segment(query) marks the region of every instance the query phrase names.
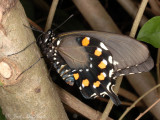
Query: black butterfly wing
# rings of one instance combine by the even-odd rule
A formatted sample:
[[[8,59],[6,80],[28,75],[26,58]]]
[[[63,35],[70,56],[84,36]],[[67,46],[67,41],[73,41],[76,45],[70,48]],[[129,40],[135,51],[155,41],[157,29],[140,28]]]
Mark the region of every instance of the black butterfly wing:
[[[63,58],[74,72],[73,74],[75,78],[75,80],[82,94],[85,98],[94,98],[98,96],[103,96],[108,95],[113,101],[116,105],[120,105],[120,101],[113,91],[112,88],[115,83],[115,82],[112,78],[112,76],[114,72],[114,68],[112,62],[112,55],[110,52],[102,42],[97,39],[88,37],[75,36],[71,35],[73,36],[65,36],[64,38],[60,38],[63,40],[59,48],[58,49],[59,52]]]
[[[148,48],[143,44],[136,40],[130,37],[122,35],[110,33],[93,31],[80,31],[76,32],[66,33],[65,34],[66,35],[74,35],[89,36],[99,40],[103,42],[107,47],[111,53],[113,57],[113,63],[115,71],[118,71],[114,73],[116,77],[122,75],[134,74],[135,73],[146,72],[152,69],[154,65],[154,63],[151,57],[150,56]],[[59,36],[63,36],[64,34],[62,34]]]
[[[81,91],[82,95],[86,98],[90,98],[98,96],[103,96],[108,95],[112,99],[115,104],[120,104],[118,97],[114,93],[112,89],[115,83],[114,79],[118,76],[149,71],[153,66],[153,61],[149,54],[147,47],[141,43],[129,37],[121,35],[107,33],[103,32],[91,31],[80,31],[78,32],[73,32],[60,34],[57,38],[61,42],[57,50],[61,56],[72,70],[73,75],[78,86]],[[89,44],[87,42],[81,42],[85,39],[90,39]],[[105,63],[106,64],[105,69],[102,69]],[[102,62],[102,65],[98,65]],[[92,44],[90,41],[93,41]]]

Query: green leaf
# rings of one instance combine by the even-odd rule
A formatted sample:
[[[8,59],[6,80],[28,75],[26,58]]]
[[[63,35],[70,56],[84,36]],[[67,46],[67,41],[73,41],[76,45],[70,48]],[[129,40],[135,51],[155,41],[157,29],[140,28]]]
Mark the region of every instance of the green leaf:
[[[152,45],[157,48],[160,48],[160,16],[156,16],[158,17],[154,17],[145,23],[138,34],[137,38],[138,40],[146,42]]]

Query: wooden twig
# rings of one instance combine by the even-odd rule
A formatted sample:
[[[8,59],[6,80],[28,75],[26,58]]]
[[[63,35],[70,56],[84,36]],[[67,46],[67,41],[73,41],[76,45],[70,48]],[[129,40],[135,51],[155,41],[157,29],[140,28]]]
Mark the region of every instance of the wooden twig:
[[[130,34],[130,36],[134,38],[138,28],[139,24],[144,12],[146,6],[148,2],[148,0],[142,0],[142,2],[139,9],[133,24]]]
[[[132,102],[121,101],[121,105],[128,106],[132,105],[134,103]],[[110,100],[102,97],[98,97],[97,99],[103,102],[109,103],[107,102]],[[146,106],[141,102],[140,102],[135,106],[137,107],[141,107]]]
[[[107,119],[110,112],[113,106],[113,103],[111,99],[110,99],[101,117],[100,120],[106,120]],[[118,92],[120,85],[122,81],[123,77],[118,77],[117,80],[116,85],[114,90],[116,94]]]
[[[160,49],[158,47],[157,57],[157,61],[156,65],[157,71],[157,76],[158,84],[160,84],[160,73],[159,69],[160,63]],[[160,88],[158,88],[158,93],[160,93]]]
[[[122,120],[129,111],[134,107],[135,107],[135,105],[147,95],[153,91],[154,90],[158,88],[159,86],[160,88],[160,84],[159,84],[155,86],[151,89],[145,93],[134,102],[131,106],[126,109],[124,113],[123,113],[119,119],[120,120]]]
[[[137,13],[138,9],[136,5],[135,5],[133,0],[118,0],[116,1],[120,3],[119,4],[126,10],[126,13],[127,11],[129,15],[134,19]],[[143,26],[145,22],[149,21],[148,20],[143,14],[140,24],[140,26]]]
[[[73,96],[69,93],[56,85],[56,87],[59,93],[59,95],[63,103],[67,105],[74,110],[87,118],[93,120],[98,120],[100,118],[101,114],[99,111],[97,111],[90,107],[85,104],[79,100],[75,97]],[[106,119],[109,120],[111,120],[111,118]]]
[[[135,120],[138,120],[143,116],[152,108],[158,103],[160,102],[160,97],[158,100],[154,102],[151,106],[138,116]]]
[[[49,13],[46,24],[45,29],[45,33],[50,27],[51,29],[53,19],[54,17],[55,12],[57,5],[59,1],[60,0],[53,0],[52,3]]]

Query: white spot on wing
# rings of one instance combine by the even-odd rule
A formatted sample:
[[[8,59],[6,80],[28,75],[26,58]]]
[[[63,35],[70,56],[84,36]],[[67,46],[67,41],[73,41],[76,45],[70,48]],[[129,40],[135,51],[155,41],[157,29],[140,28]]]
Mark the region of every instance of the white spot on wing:
[[[108,91],[110,91],[111,93],[110,88],[111,82],[109,82],[106,87]]]
[[[80,85],[79,90],[82,90],[82,87]]]
[[[93,66],[90,62],[90,68],[94,67]]]
[[[96,93],[94,93],[89,97],[93,97],[96,96]]]
[[[121,74],[118,76],[124,76],[126,74]]]
[[[117,77],[118,76],[114,76],[113,79],[116,79]]]
[[[86,69],[87,73],[89,70],[90,69]]]
[[[132,74],[136,74],[134,73],[128,73],[131,75]]]
[[[90,40],[90,37],[85,37],[89,40]]]
[[[113,63],[113,65],[118,65],[120,63],[114,60]]]
[[[73,72],[77,71],[75,70],[75,69],[71,71]]]
[[[91,56],[90,58],[91,62],[93,59]]]
[[[106,77],[106,73],[105,72],[101,73],[105,76],[103,77]]]
[[[102,52],[102,49],[101,48],[97,48],[98,51]]]
[[[84,70],[80,69],[79,68],[79,72],[82,72]]]
[[[97,86],[93,85],[93,88],[96,89],[96,87]]]
[[[108,95],[107,92],[103,91],[105,92],[100,93],[100,95],[104,97],[106,95]]]
[[[100,43],[100,47],[104,49],[104,50],[108,50],[106,46],[101,42]]]
[[[107,61],[104,59],[102,60],[105,65],[107,65]]]
[[[108,59],[109,63],[113,64],[112,63],[113,61],[112,60],[112,56],[109,56]]]
[[[60,40],[57,41],[57,46],[59,46],[60,42]]]
[[[112,77],[113,73],[113,69],[112,68],[109,72],[109,77]]]
[[[113,87],[116,85],[112,85],[111,88],[112,92],[114,92],[115,93],[113,89]]]

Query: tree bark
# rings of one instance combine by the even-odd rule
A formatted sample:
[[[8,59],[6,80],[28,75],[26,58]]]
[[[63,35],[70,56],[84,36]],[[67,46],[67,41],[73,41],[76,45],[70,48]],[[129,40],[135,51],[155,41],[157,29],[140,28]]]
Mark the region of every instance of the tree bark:
[[[27,70],[30,66],[36,62],[41,56],[36,44],[33,44],[23,51],[17,54],[9,56],[8,55],[15,53],[20,51],[35,40],[31,30],[23,25],[29,26],[28,22],[23,9],[19,1],[17,0],[0,0],[0,80],[1,84],[0,91],[0,105],[2,109],[3,113],[8,120],[26,120],[30,119],[39,120],[66,120],[68,119],[58,95],[55,87],[51,81],[43,59],[38,62],[29,69]]]

